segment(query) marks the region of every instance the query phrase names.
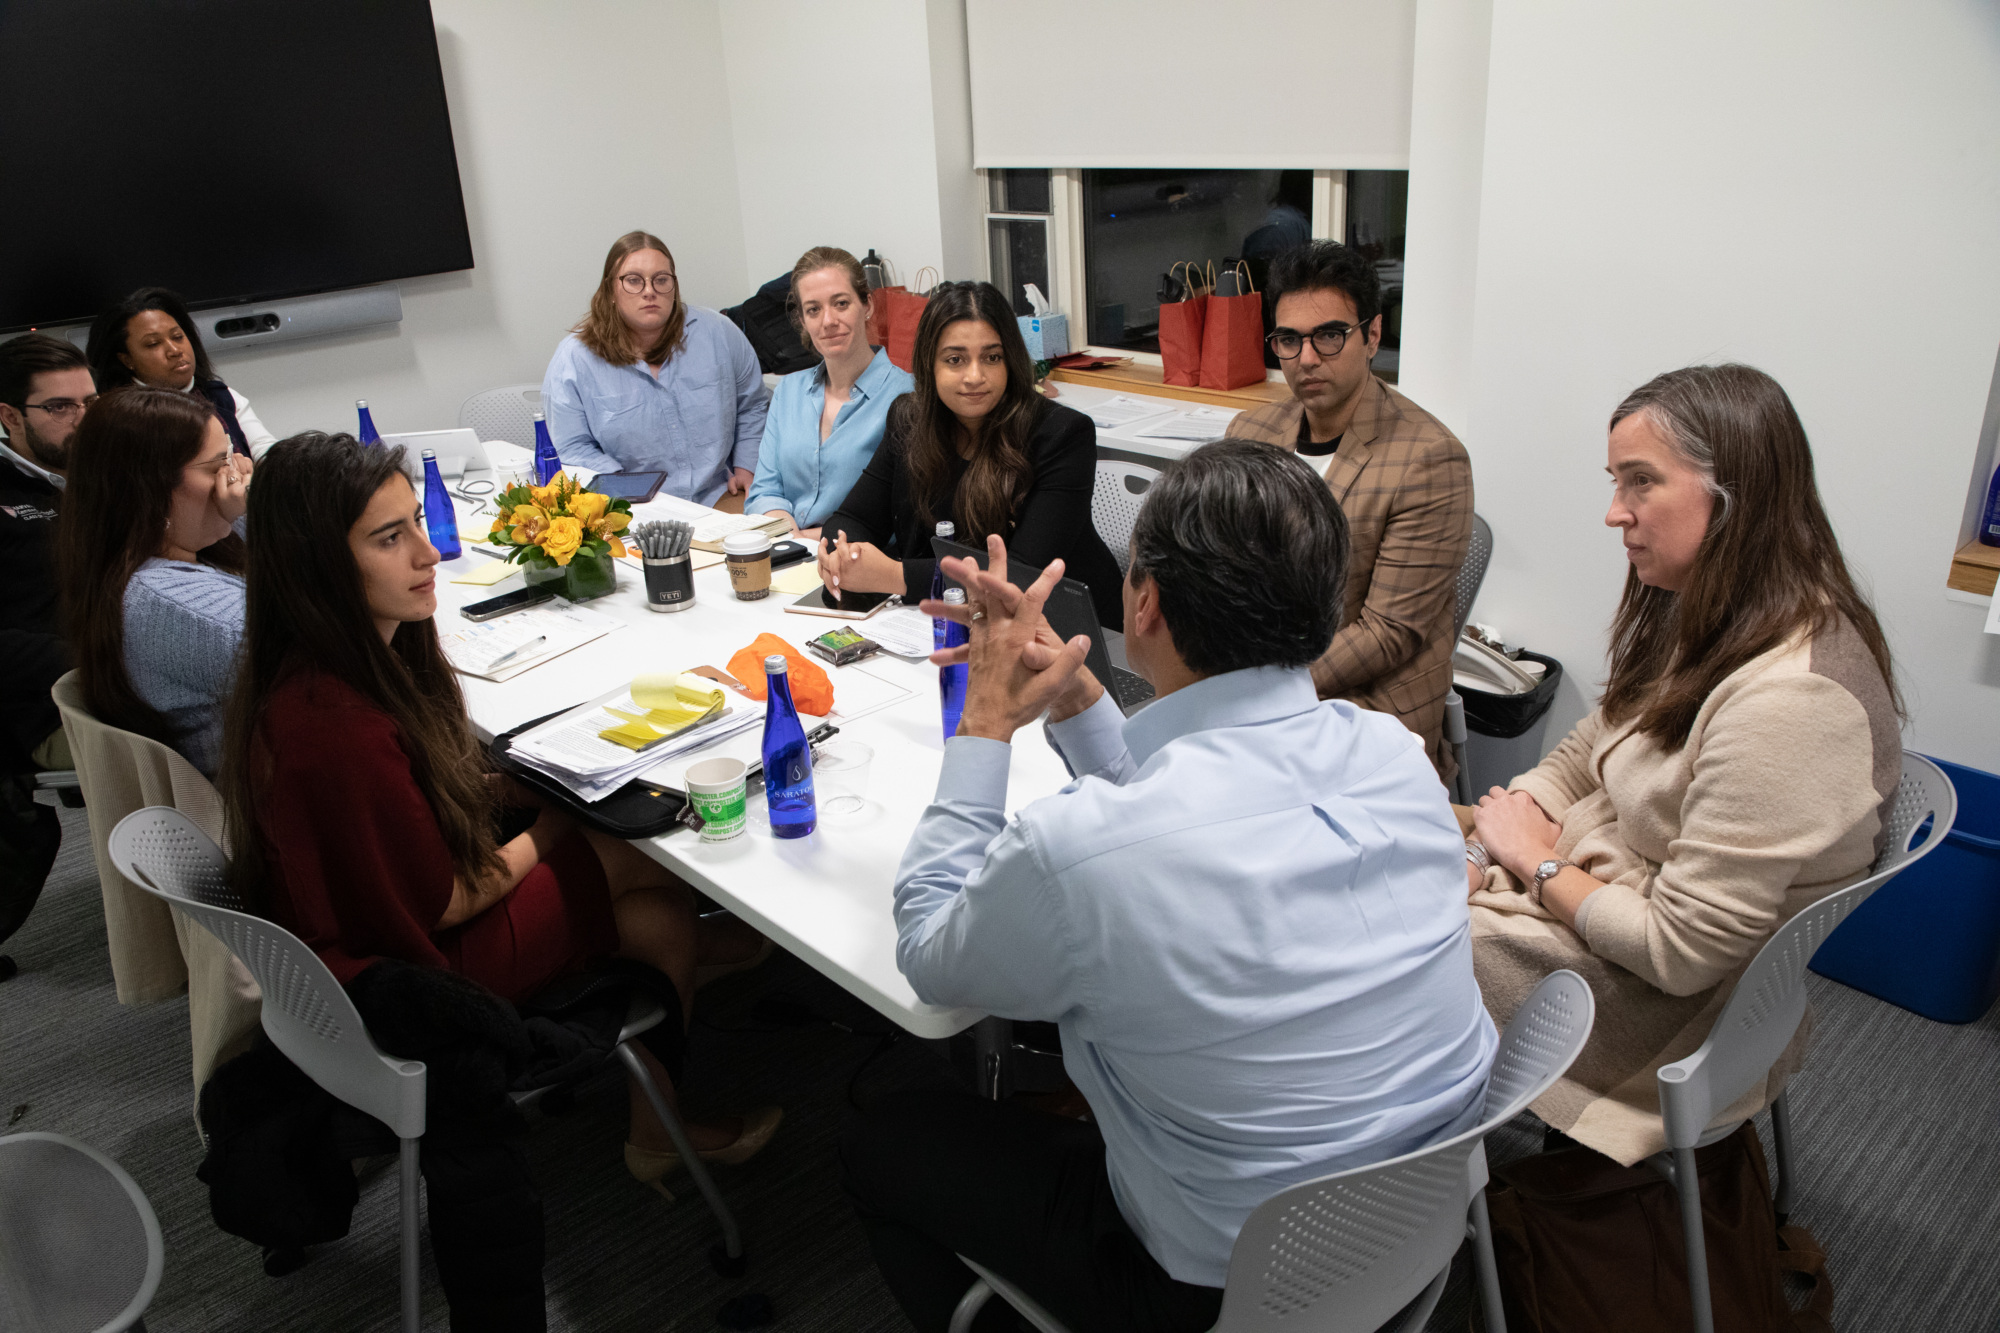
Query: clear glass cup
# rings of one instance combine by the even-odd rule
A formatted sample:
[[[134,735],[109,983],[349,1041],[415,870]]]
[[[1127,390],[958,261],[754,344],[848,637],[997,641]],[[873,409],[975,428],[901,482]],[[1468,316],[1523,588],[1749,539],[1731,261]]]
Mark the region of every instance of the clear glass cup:
[[[867,784],[873,757],[872,749],[860,741],[843,736],[828,741],[814,752],[813,771],[821,812],[828,815],[851,817],[861,814],[867,808]]]

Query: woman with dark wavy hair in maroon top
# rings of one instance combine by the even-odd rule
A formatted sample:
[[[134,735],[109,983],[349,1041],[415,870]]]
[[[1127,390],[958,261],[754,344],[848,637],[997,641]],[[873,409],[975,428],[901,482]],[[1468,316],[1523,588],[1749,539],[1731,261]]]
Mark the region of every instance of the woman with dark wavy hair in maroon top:
[[[247,522],[260,533],[249,562],[243,657],[226,727],[222,781],[234,846],[233,870],[246,896],[311,946],[345,985],[380,957],[453,970],[511,1001],[526,999],[557,978],[613,953],[648,963],[671,979],[690,1012],[697,965],[722,963],[758,944],[697,923],[690,888],[628,843],[581,827],[557,808],[542,807],[527,830],[502,843],[496,833],[501,807],[538,805],[525,791],[489,771],[433,622],[437,562],[398,448],[361,448],[351,437],[310,434],[278,443],[259,467]],[[774,1106],[737,1121],[686,1125],[704,1158],[740,1162],[768,1141],[781,1116]],[[666,1133],[635,1084],[627,1167],[648,1184],[679,1163]],[[674,1096],[666,1071],[640,1046],[664,1092]]]

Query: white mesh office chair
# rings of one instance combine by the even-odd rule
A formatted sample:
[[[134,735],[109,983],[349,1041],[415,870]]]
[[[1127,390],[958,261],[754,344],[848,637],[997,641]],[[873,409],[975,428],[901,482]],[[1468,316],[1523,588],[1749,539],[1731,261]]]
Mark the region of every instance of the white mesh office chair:
[[[1122,574],[1128,573],[1131,535],[1146,492],[1161,474],[1161,470],[1137,464],[1100,458],[1097,462],[1092,499],[1093,526],[1114,557]]]
[[[289,931],[252,914],[227,884],[226,863],[218,847],[186,817],[169,807],[147,807],[121,819],[108,840],[112,861],[128,880],[179,908],[220,939],[249,969],[263,989],[261,1024],[279,1050],[328,1094],[382,1121],[400,1139],[401,1313],[404,1333],[416,1333],[420,1319],[418,1214],[419,1142],[426,1128],[426,1065],[385,1055],[373,1043],[350,997],[319,958]],[[665,1017],[658,1004],[635,1005],[619,1038],[618,1055],[643,1088],[724,1230],[726,1266],[740,1271],[742,1251],[736,1224],[682,1128],[629,1042]]]
[[[1751,961],[1705,1042],[1693,1055],[1658,1071],[1659,1096],[1669,1149],[1648,1161],[1675,1186],[1680,1201],[1695,1327],[1701,1333],[1714,1332],[1694,1151],[1736,1132],[1741,1120],[1712,1125],[1713,1118],[1764,1077],[1791,1040],[1803,1018],[1807,1000],[1803,976],[1814,952],[1842,920],[1882,885],[1940,844],[1956,818],[1956,793],[1946,774],[1928,758],[1905,750],[1898,790],[1889,814],[1883,848],[1868,877],[1805,908],[1778,930]],[[1786,1093],[1771,1105],[1778,1172],[1776,1211],[1781,1222],[1790,1209],[1795,1179]],[[1925,842],[1911,847],[1926,818],[1932,822]]]
[[[1282,1190],[1251,1213],[1233,1246],[1216,1333],[1371,1333],[1402,1312],[1395,1333],[1422,1330],[1443,1291],[1452,1259],[1467,1236],[1472,1238],[1489,1333],[1505,1333],[1484,1198],[1487,1173],[1484,1135],[1518,1115],[1565,1071],[1588,1039],[1594,1020],[1594,998],[1581,976],[1564,969],[1546,977],[1502,1032],[1478,1126],[1440,1143],[1393,1160],[1339,1173]],[[996,1293],[1043,1333],[1069,1331],[1009,1281],[960,1256],[978,1276],[955,1310],[949,1333],[967,1333],[985,1302]]]
[[[164,1268],[163,1238],[157,1219],[141,1188],[115,1161],[90,1146],[54,1133],[30,1132],[0,1137],[0,1328],[37,1330],[41,1333],[144,1333],[143,1315],[157,1291]]]
[[[481,442],[499,440],[532,450],[535,443],[532,415],[544,410],[540,384],[519,384],[485,391],[466,399],[459,410],[458,426],[474,430]]]
[[[1468,620],[1489,563],[1492,550],[1492,535],[1489,523],[1475,513],[1467,555],[1455,579],[1452,643],[1456,645]],[[1453,800],[1462,806],[1475,804],[1478,794],[1473,791],[1466,760],[1467,735],[1462,699],[1454,689],[1448,689],[1445,707],[1444,736],[1459,767],[1453,782]]]

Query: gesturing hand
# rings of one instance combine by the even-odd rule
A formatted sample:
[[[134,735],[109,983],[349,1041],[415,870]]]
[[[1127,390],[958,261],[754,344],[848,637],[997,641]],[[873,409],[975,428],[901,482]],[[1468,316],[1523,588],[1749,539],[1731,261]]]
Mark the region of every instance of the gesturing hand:
[[[1079,693],[1093,703],[1095,679],[1082,669],[1090,642],[1084,635],[1063,643],[1050,631],[1042,615],[1042,606],[1064,571],[1063,561],[1054,559],[1028,589],[1017,589],[1001,575],[982,570],[971,560],[948,557],[941,562],[944,574],[966,588],[964,606],[926,599],[919,608],[926,614],[968,625],[969,641],[964,647],[935,654],[932,660],[941,664],[963,661],[969,665],[967,695],[958,734],[1011,742],[1012,734],[1057,703],[1074,704]],[[1004,571],[1007,567],[1006,543],[997,535],[988,536],[988,569]]]

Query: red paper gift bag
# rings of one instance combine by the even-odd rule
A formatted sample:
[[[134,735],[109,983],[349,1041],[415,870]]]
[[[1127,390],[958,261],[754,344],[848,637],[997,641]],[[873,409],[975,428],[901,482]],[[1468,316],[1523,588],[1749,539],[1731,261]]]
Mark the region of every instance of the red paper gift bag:
[[[1262,298],[1251,287],[1247,265],[1238,262],[1244,295],[1208,297],[1201,346],[1199,387],[1224,391],[1265,380]]]
[[[871,346],[887,347],[890,323],[890,310],[895,298],[907,293],[907,288],[901,285],[891,285],[874,289],[870,294],[869,313],[866,325],[866,335]]]
[[[927,267],[918,271],[917,280],[918,294],[900,289],[885,293],[888,303],[884,346],[892,363],[906,371],[912,370],[917,329],[928,300],[928,294],[936,282],[936,270]],[[931,282],[925,283],[925,274],[930,274]]]
[[[1158,336],[1165,384],[1192,387],[1200,383],[1208,294],[1213,284],[1193,263],[1177,263],[1169,272],[1170,276],[1177,270],[1185,269],[1188,298],[1180,302],[1164,303],[1159,307]]]

